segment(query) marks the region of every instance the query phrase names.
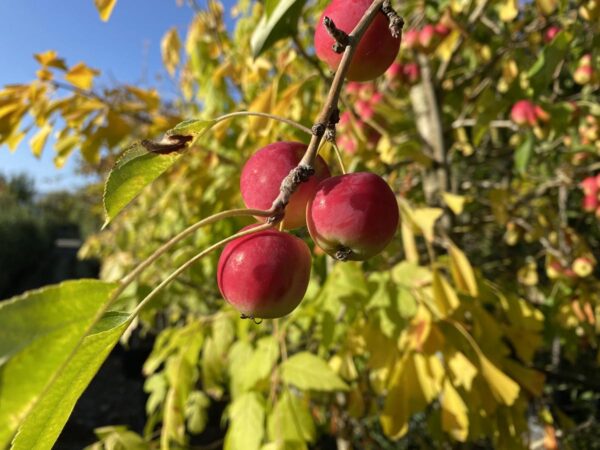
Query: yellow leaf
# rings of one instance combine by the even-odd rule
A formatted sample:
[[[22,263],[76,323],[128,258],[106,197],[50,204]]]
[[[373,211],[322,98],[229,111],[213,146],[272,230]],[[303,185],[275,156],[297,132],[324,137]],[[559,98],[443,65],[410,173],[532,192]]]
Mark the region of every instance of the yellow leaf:
[[[180,59],[181,42],[176,27],[173,27],[165,34],[161,42],[161,52],[164,64],[168,72],[172,77],[175,73],[176,67],[179,65]]]
[[[45,124],[31,139],[29,142],[33,155],[38,158],[40,157],[46,142],[49,135],[52,130],[52,126],[48,124]]]
[[[276,88],[277,81],[274,81],[271,85],[264,89],[253,101],[249,106],[249,111],[266,112],[270,112],[273,99],[273,93]],[[258,117],[253,117],[249,119],[249,131],[254,132],[259,132],[267,128],[269,119]]]
[[[486,380],[491,391],[495,399],[500,403],[510,406],[514,403],[518,396],[520,389],[518,384],[501,371],[490,361],[483,354],[479,354],[481,372]]]
[[[403,220],[401,223],[401,233],[403,246],[406,260],[411,263],[418,264],[419,260],[419,256],[415,240],[414,234],[411,228],[406,221]]]
[[[408,430],[408,424],[410,419],[413,414],[421,411],[427,406],[427,401],[423,393],[415,364],[415,358],[408,352],[405,357],[397,361],[394,367],[383,410],[380,417],[380,421],[384,432],[387,436],[393,439],[398,439],[405,435]],[[422,381],[426,383],[427,379]]]
[[[158,93],[156,89],[143,89],[133,86],[130,85],[126,86],[127,90],[141,101],[144,102],[149,109],[157,109],[160,103],[160,99]]]
[[[437,46],[436,51],[436,55],[443,61],[447,61],[452,55],[454,49],[461,35],[459,29],[453,29],[449,35]]]
[[[54,159],[54,163],[57,168],[62,168],[64,165],[68,157],[79,142],[79,137],[76,135],[64,135],[59,138],[55,143],[54,147],[57,154]]]
[[[447,193],[443,193],[443,199],[446,204],[452,211],[456,216],[462,213],[466,199],[466,197],[453,194],[445,192]]]
[[[415,315],[412,319],[409,326],[405,328],[400,336],[398,347],[401,349],[411,349],[422,352],[424,343],[427,341],[431,331],[431,315],[427,308],[420,304]]]
[[[94,0],[96,7],[98,10],[100,17],[102,21],[108,21],[111,14],[116,3],[116,0]]]
[[[461,352],[455,351],[448,359],[448,366],[453,376],[454,385],[464,387],[467,391],[471,390],[473,379],[477,375],[478,371],[474,364]]]
[[[498,5],[498,12],[501,20],[505,22],[510,22],[515,19],[518,14],[518,0],[503,0],[503,2]]]
[[[50,50],[43,53],[34,54],[35,59],[43,66],[47,67],[48,66],[58,68],[62,70],[67,70],[67,67],[63,58],[58,58],[57,52],[53,50]]]
[[[74,66],[69,70],[65,76],[65,79],[75,86],[79,88],[84,90],[88,90],[92,87],[93,83],[93,78],[99,74],[99,72],[86,66],[84,63],[80,62]]]
[[[442,412],[442,429],[458,441],[465,442],[468,435],[469,427],[469,421],[467,413],[467,408],[462,398],[450,382],[446,379],[443,387],[441,404]]]
[[[434,226],[437,220],[442,216],[443,212],[442,208],[421,208],[413,210],[413,216],[415,223],[420,230],[427,241],[432,242],[434,238]]]
[[[449,253],[450,257],[450,266],[452,277],[458,289],[468,294],[473,297],[478,297],[478,289],[476,280],[472,266],[462,251],[452,243],[450,243]]]
[[[11,153],[14,152],[22,140],[24,138],[25,134],[24,132],[15,132],[8,136],[8,137],[5,142],[8,146]]]
[[[539,278],[537,273],[537,269],[535,261],[529,261],[522,267],[518,270],[517,274],[517,278],[520,283],[526,286],[535,286],[538,284]]]
[[[545,375],[542,373],[524,366],[509,358],[506,358],[503,363],[507,373],[519,383],[523,387],[535,396],[540,396],[543,391],[545,379]]]
[[[424,397],[428,403],[434,400],[440,392],[445,372],[438,356],[434,354],[429,356],[419,353],[414,353],[413,358],[418,382]]]
[[[455,291],[445,278],[437,270],[433,270],[433,298],[437,307],[439,314],[446,316],[450,315],[452,311],[458,307],[460,303],[457,295]]]

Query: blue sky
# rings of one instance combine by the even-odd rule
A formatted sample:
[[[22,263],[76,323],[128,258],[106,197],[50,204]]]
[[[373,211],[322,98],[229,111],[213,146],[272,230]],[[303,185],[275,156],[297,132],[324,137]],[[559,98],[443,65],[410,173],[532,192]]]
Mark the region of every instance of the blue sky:
[[[33,80],[38,65],[32,54],[52,49],[65,59],[69,65],[82,61],[102,72],[101,80],[131,83],[145,87],[154,86],[163,92],[173,92],[173,86],[162,66],[160,51],[160,41],[164,33],[175,25],[183,36],[194,13],[188,6],[178,7],[175,0],[118,0],[110,20],[106,23],[100,20],[92,0],[1,0],[0,5],[0,53],[2,60],[0,67],[0,86],[11,83],[27,82]],[[0,146],[0,172],[7,173],[27,172],[34,177],[38,189],[43,192],[63,188],[75,188],[85,183],[85,179],[75,175],[73,157],[62,170],[56,170],[52,162],[54,151],[49,141],[40,160],[32,156],[27,144],[28,136],[13,155],[6,146]],[[224,5],[228,8],[234,4],[235,0],[225,0]],[[203,0],[197,0],[201,6],[207,3]]]

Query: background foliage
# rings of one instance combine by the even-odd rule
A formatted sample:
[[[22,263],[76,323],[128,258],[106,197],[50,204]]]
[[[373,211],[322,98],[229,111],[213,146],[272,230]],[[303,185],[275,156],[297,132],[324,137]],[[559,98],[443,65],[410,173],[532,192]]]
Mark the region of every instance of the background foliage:
[[[98,87],[94,82],[98,72],[82,63],[69,67],[54,50],[34,55],[41,65],[35,82],[4,87],[0,92],[0,142],[14,149],[30,127],[38,130],[29,145],[39,155],[51,131],[57,131],[56,165],[78,151],[86,170],[105,174],[132,141],[158,136],[185,118],[195,118],[174,130],[194,138],[183,152],[160,155],[138,142],[131,145],[110,176],[105,195],[108,229],[88,237],[80,256],[102,258],[101,281],[67,282],[0,304],[0,447],[13,440],[14,448],[50,448],[76,400],[119,337],[125,341],[132,331],[156,336],[154,349],[144,366],[148,396],[146,429],[138,434],[117,425],[99,429],[96,449],[188,448],[205,429],[210,415],[223,411],[224,449],[325,448],[335,442],[339,448],[524,448],[530,446],[592,448],[598,442],[600,304],[596,262],[599,236],[596,216],[582,207],[581,180],[597,175],[599,156],[598,3],[545,0],[522,4],[512,0],[405,2],[396,5],[406,21],[405,30],[422,30],[429,24],[443,24],[447,29],[428,45],[403,46],[396,67],[414,67],[366,85],[348,84],[342,98],[343,121],[338,131],[345,163],[352,171],[369,170],[386,177],[401,202],[402,224],[396,239],[383,254],[363,263],[334,263],[315,249],[310,290],[298,310],[285,319],[257,324],[241,319],[221,298],[214,279],[218,254],[208,256],[164,290],[137,316],[131,314],[136,304],[176,266],[249,222],[232,218],[200,230],[143,273],[112,303],[116,283],[174,234],[206,216],[242,205],[238,187],[240,168],[251,153],[276,139],[307,140],[302,131],[259,117],[238,117],[216,123],[214,118],[243,109],[280,115],[310,126],[323,103],[330,74],[310,55],[313,30],[325,1],[237,2],[235,30],[225,29],[221,4],[211,0],[206,9],[196,9],[185,37],[167,29],[162,45],[164,64],[181,89],[177,100],[165,103],[157,91],[128,86]],[[536,118],[521,124],[510,111],[520,99],[538,106]],[[575,75],[588,53],[593,73],[587,81]],[[96,1],[103,20],[107,20],[116,1]],[[331,147],[321,152],[338,171]]]

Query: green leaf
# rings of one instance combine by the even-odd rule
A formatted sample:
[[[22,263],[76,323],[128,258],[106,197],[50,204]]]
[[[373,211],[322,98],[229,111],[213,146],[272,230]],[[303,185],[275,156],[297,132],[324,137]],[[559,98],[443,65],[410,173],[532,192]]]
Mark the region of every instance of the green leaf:
[[[522,175],[526,173],[526,170],[530,160],[533,152],[534,138],[533,133],[528,133],[526,137],[522,143],[518,147],[515,152],[515,168],[518,173]]]
[[[105,186],[103,199],[106,219],[103,227],[107,226],[143,189],[166,171],[179,159],[183,150],[191,145],[192,140],[210,129],[218,121],[212,120],[187,120],[168,131],[163,141],[156,143],[148,141],[137,142],[129,147],[115,165],[108,177]]]
[[[259,450],[264,434],[264,426],[265,416],[264,401],[261,395],[255,392],[249,392],[242,395],[231,404],[229,411],[229,416],[230,424],[225,439],[224,446],[224,450]]]
[[[545,90],[549,85],[553,78],[555,70],[559,63],[565,60],[567,54],[570,50],[570,46],[571,36],[566,32],[559,32],[554,39],[541,50],[536,61],[531,67],[527,73],[535,93]]]
[[[286,361],[280,366],[282,379],[286,382],[292,384],[300,389],[307,390],[329,391],[342,390],[346,390],[349,388],[328,365],[324,360],[308,352],[301,352],[294,355]]]
[[[146,187],[173,165],[181,155],[180,151],[164,154],[148,152],[140,142],[129,147],[110,173],[106,182],[103,199],[106,218],[105,226]]]
[[[53,380],[33,409],[20,426],[11,448],[15,450],[51,449],[68,419],[77,401],[94,376],[129,324],[130,314],[116,312],[109,312],[94,327],[91,334],[85,337],[82,343],[59,376]]]
[[[5,448],[19,426],[25,422],[38,401],[44,401],[46,395],[53,393],[53,385],[63,372],[71,370],[70,360],[73,352],[83,350],[80,345],[107,305],[112,291],[117,285],[96,280],[78,280],[64,283],[29,292],[0,304],[0,448]]]
[[[308,404],[296,396],[292,394],[289,390],[285,390],[274,407],[268,419],[268,436],[271,441],[288,441],[313,442],[316,434],[314,422],[308,408]]]
[[[253,56],[255,58],[270,48],[276,42],[281,39],[294,35],[297,28],[297,22],[300,16],[306,0],[266,0],[265,5],[265,11],[253,34],[252,34],[250,43]]]
[[[231,373],[232,379],[232,383],[241,391],[245,391],[251,389],[257,382],[268,377],[279,356],[279,347],[276,339],[271,336],[262,338],[258,341],[256,350],[252,352],[250,357],[241,364],[235,371]]]

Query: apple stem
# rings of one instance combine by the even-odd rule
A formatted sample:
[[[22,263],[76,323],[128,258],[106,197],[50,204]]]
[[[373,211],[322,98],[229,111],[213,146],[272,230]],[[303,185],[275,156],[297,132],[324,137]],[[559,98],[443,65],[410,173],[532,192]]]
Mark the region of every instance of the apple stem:
[[[190,259],[180,266],[149,293],[137,306],[132,315],[133,316],[137,315],[163,288],[191,266],[205,256],[226,244],[238,238],[254,233],[272,228],[274,226],[268,223],[250,229],[244,230],[226,238],[210,246]]]
[[[402,29],[404,25],[404,21],[396,12],[392,7],[390,0],[384,0],[382,7],[382,11],[388,18],[389,24],[389,28],[391,33],[394,38],[401,38],[402,34]]]
[[[125,277],[121,281],[120,286],[113,295],[115,299],[119,295],[123,292],[128,285],[148,267],[177,243],[186,238],[203,226],[209,225],[223,219],[234,217],[247,216],[257,216],[266,217],[271,214],[267,211],[248,209],[233,209],[218,213],[203,219],[191,225],[173,237],[159,248],[151,255],[143,261]]]

